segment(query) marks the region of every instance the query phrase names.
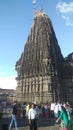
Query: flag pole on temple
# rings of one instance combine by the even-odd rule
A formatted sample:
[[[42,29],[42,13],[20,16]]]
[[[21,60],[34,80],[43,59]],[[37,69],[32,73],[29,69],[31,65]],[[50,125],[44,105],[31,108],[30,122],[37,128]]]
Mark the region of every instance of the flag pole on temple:
[[[36,0],[33,0],[33,5],[35,5],[36,4]]]
[[[37,15],[36,6],[36,0],[33,0],[33,18],[35,14],[35,17]]]

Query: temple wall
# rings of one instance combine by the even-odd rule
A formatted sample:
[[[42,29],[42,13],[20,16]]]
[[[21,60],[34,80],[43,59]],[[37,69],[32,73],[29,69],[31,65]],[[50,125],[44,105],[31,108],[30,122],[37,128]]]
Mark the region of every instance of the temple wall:
[[[22,99],[27,102],[27,101],[31,101],[29,102],[34,101],[35,101],[39,102],[44,101],[46,102],[47,100],[50,101],[52,100],[52,93],[53,92],[49,91],[49,86],[48,86],[51,82],[49,79],[51,78],[47,76],[42,77],[41,76],[37,77],[23,79],[23,84],[21,79],[20,81],[18,80],[17,94],[19,98],[20,97],[19,101],[20,100],[22,100]]]

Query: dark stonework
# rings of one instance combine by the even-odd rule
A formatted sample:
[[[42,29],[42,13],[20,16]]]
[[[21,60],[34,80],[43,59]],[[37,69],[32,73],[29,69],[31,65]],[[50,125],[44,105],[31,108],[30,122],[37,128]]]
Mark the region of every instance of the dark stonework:
[[[17,62],[16,64],[17,78],[16,77],[17,83],[17,99],[20,101],[35,101],[39,102],[43,101],[44,102],[48,101],[49,102],[59,100],[66,100],[69,98],[70,100],[70,98],[65,91],[69,86],[67,88],[66,84],[68,74],[71,81],[73,73],[73,54],[64,59],[61,53],[60,46],[59,48],[58,42],[53,29],[52,23],[48,16],[42,12],[42,10],[41,9],[37,16],[35,16],[31,30],[24,48],[24,50],[20,58]],[[71,85],[72,88],[73,84],[73,82]],[[64,88],[64,92],[63,90]]]
[[[62,89],[63,93],[63,99],[66,101],[72,102],[71,103],[73,106],[73,53],[72,53],[68,55],[69,56],[65,58],[65,61],[62,66],[62,83],[63,91]]]

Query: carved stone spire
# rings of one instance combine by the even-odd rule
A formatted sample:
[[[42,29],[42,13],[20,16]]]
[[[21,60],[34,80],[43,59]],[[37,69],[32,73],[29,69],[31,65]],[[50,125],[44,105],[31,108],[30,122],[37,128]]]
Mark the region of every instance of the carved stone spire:
[[[59,70],[60,62],[64,61],[63,60],[63,57],[61,53],[60,46],[59,48],[58,42],[56,38],[55,33],[53,29],[52,23],[48,16],[44,13],[43,12],[42,8],[39,13],[35,16],[31,30],[24,48],[24,50],[19,61],[17,61],[16,65],[16,69],[18,74],[17,81],[18,82],[17,91],[21,90],[18,88],[22,88],[21,91],[21,95],[23,95],[25,101],[30,100],[34,100],[34,95],[36,96],[36,100],[47,100],[48,97],[48,100],[52,101],[57,92],[56,91],[56,87],[59,86],[58,76],[58,72],[60,75],[60,68]],[[28,95],[28,99],[26,96],[26,93]],[[56,96],[59,98],[59,95]],[[54,78],[51,77],[54,76]],[[58,89],[60,89],[59,87]],[[23,91],[24,89],[24,93]],[[47,98],[46,96],[47,94]],[[27,92],[26,91],[27,89]]]

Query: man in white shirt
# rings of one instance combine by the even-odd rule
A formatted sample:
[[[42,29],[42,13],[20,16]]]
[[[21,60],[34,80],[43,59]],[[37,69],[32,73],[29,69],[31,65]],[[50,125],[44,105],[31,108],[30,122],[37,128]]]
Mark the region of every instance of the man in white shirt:
[[[51,113],[51,118],[55,116],[54,115],[55,103],[52,102],[50,107]]]
[[[32,129],[37,130],[37,121],[38,113],[35,108],[35,104],[33,102],[31,106],[31,107],[28,113],[29,124],[30,126],[30,130],[34,130]]]
[[[55,105],[54,112],[55,119],[56,118],[58,118],[59,112],[59,106],[57,102]]]

